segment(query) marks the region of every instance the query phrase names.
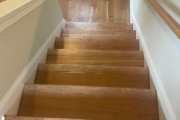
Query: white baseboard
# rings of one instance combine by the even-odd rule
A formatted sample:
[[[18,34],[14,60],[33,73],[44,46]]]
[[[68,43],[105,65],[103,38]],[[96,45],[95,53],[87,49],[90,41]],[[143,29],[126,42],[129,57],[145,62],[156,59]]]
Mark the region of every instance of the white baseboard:
[[[64,28],[65,28],[66,23],[67,22],[63,19],[51,34],[48,38],[35,55],[29,63],[24,69],[17,79],[16,78],[15,82],[3,98],[0,102],[0,118],[3,118],[4,115],[15,115],[17,114],[23,88],[25,83],[30,82],[28,83],[32,83],[35,81],[33,80],[29,81],[30,78],[35,78],[35,74],[34,74],[36,71],[39,63],[45,62],[44,59],[46,58],[48,49],[53,47],[54,46],[55,38],[60,36],[61,29]],[[12,112],[9,112],[10,111]]]
[[[142,49],[143,53],[144,51],[144,56],[148,65],[150,74],[151,76],[157,91],[158,98],[160,103],[162,107],[162,109],[167,120],[177,120],[176,116],[175,115],[169,100],[167,96],[166,92],[159,76],[156,69],[154,64],[151,58],[151,56],[148,48],[147,47],[146,42],[145,44],[145,39],[140,28],[136,19],[134,15],[132,14],[133,29],[136,30],[137,34],[137,39],[139,39],[140,45]]]

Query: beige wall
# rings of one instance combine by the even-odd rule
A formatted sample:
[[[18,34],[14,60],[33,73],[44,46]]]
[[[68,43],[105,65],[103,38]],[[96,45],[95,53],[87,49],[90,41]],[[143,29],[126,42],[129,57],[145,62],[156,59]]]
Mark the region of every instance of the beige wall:
[[[1,32],[0,33],[0,101],[12,85],[23,70],[46,40],[53,31],[61,21],[63,18],[60,9],[59,5],[58,0],[48,0],[45,2],[40,6],[22,18],[17,22],[12,25],[8,28]],[[28,0],[18,0],[14,2],[26,1]],[[9,1],[15,1],[13,0],[6,0]]]
[[[0,4],[0,16],[1,16],[13,10],[14,9],[15,9],[23,4],[27,3],[28,1],[32,1],[30,0],[7,0],[1,3]]]
[[[136,19],[141,30],[147,46],[150,53],[151,58],[154,64],[159,76],[161,80],[162,85],[164,88],[173,110],[178,120],[180,120],[180,113],[179,115],[180,107],[180,56],[180,41],[178,38],[171,30],[152,7],[149,3],[148,0],[133,0],[133,13]],[[169,11],[167,12],[173,12],[172,16],[176,18],[178,20],[180,17],[176,17],[180,14],[179,8],[180,10],[180,7],[179,0],[172,0],[171,3],[177,8],[172,11],[167,10]],[[169,7],[170,3],[165,7]],[[165,2],[166,0],[162,1],[160,2]]]

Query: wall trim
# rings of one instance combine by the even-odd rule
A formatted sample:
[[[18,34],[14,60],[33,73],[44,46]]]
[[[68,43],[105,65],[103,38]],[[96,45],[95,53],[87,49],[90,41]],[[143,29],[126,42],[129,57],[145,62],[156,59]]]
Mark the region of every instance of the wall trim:
[[[21,73],[9,90],[5,95],[1,101],[0,102],[0,116],[2,119],[4,115],[7,115],[7,111],[9,111],[15,102],[18,101],[18,104],[16,109],[16,113],[13,113],[13,115],[16,115],[17,113],[18,108],[20,101],[21,96],[24,86],[24,85],[32,76],[35,71],[36,73],[37,68],[39,63],[43,63],[41,62],[45,57],[46,59],[48,49],[52,47],[50,46],[54,46],[55,41],[56,37],[59,37],[61,32],[61,29],[64,28],[65,28],[66,23],[67,22],[63,19],[58,25],[55,29],[50,35],[45,42],[38,51]]]
[[[5,120],[5,118],[6,117],[2,116],[1,120]]]
[[[8,13],[5,14],[0,17],[0,32],[1,32],[13,24],[26,15],[33,10],[46,1],[47,0],[31,0],[27,2],[16,8]]]
[[[136,30],[137,34],[137,39],[138,37],[141,46],[144,53],[144,56],[148,65],[150,74],[152,77],[152,79],[156,88],[157,92],[157,95],[161,105],[164,113],[167,120],[177,120],[177,117],[176,117],[169,100],[166,93],[165,89],[162,83],[157,71],[152,59],[151,60],[151,56],[148,48],[145,42],[145,39],[142,32],[136,19],[133,13],[132,15],[132,19],[134,30]]]
[[[130,0],[130,22],[132,25],[133,21],[132,15],[133,13],[133,0]]]

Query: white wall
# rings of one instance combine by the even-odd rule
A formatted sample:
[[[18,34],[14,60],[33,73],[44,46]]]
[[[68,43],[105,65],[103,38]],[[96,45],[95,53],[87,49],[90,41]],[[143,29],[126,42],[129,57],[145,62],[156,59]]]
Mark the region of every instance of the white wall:
[[[152,7],[149,3],[148,0],[132,0],[133,2],[133,14],[136,20],[144,38],[144,41],[150,54],[150,56],[156,69],[163,87],[164,87],[166,95],[167,95],[169,101],[177,120],[180,120],[180,113],[179,115],[180,107],[180,41],[178,38],[171,30]],[[173,9],[173,11],[167,11],[174,14],[172,14],[178,21],[180,12],[179,10],[180,8],[179,0],[172,0],[171,2],[175,7],[176,5],[176,9]],[[160,2],[164,2],[167,0],[163,0]]]
[[[164,9],[165,8],[168,13],[173,16],[174,19],[180,23],[180,2],[179,4],[178,0],[158,0],[158,1],[161,5]]]
[[[2,100],[7,93],[7,92],[12,86],[16,81],[19,76],[35,55],[41,47],[46,41],[47,39],[56,28],[63,19],[63,18],[59,5],[58,0],[46,0],[43,4],[39,6],[28,14],[6,29],[4,31],[0,32],[0,106],[2,106]],[[14,114],[15,116],[15,112],[10,110],[10,111],[5,113],[6,115],[9,114]],[[4,111],[0,109],[0,115],[4,113],[5,109]],[[20,93],[22,89],[18,89],[17,93],[22,94]],[[15,110],[17,112],[18,103],[17,105],[16,103]],[[3,9],[4,8],[0,8],[1,14]],[[22,86],[18,86],[19,88],[23,88],[23,84]],[[26,0],[20,0],[24,2],[24,1]],[[17,104],[18,102],[20,100],[17,100]],[[13,1],[11,0],[6,0],[9,1]],[[4,14],[6,11],[5,9]]]

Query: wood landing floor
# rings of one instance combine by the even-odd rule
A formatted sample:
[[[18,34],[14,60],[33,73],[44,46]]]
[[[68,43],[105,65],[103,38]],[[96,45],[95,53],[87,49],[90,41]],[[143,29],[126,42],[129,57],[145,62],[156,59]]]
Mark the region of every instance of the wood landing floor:
[[[125,23],[129,24],[130,22],[130,13],[129,4],[129,0],[59,0],[60,6],[62,10],[63,15],[67,22],[87,22],[104,23]]]

